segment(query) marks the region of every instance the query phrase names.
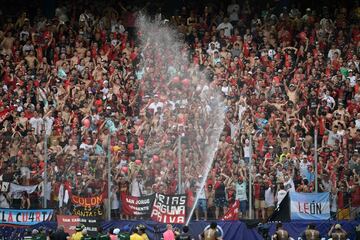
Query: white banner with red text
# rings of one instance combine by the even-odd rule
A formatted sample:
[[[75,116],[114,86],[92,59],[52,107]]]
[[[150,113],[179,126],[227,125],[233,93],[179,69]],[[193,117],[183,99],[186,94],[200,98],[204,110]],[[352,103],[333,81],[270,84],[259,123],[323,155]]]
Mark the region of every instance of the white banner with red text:
[[[328,192],[322,193],[304,193],[290,192],[290,212],[291,220],[326,220],[330,219],[330,195]]]
[[[22,209],[0,209],[0,225],[17,225],[28,226],[35,225],[42,222],[51,220],[53,215],[53,210],[51,209],[24,210]]]

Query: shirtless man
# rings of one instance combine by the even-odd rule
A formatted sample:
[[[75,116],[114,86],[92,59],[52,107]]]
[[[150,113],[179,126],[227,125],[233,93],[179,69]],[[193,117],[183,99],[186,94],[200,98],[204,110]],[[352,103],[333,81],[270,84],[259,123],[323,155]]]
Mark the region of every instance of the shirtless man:
[[[5,55],[12,55],[12,50],[15,39],[12,35],[11,31],[8,31],[6,34],[6,35],[0,45],[3,49],[2,53]]]
[[[27,64],[30,69],[34,69],[37,66],[38,62],[38,61],[34,54],[34,51],[30,51],[28,55],[25,58]]]
[[[298,99],[298,93],[299,95],[298,89],[299,85],[290,84],[289,87],[287,85],[285,81],[285,78],[284,80],[284,84],[287,96],[289,97],[289,100],[295,104],[297,103]]]

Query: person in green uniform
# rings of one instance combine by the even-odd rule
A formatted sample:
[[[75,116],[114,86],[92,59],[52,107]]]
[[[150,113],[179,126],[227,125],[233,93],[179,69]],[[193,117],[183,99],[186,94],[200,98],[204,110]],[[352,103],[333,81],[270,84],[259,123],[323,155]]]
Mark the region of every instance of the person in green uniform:
[[[118,239],[121,240],[130,240],[130,230],[129,226],[126,226],[123,228],[122,229],[118,235]]]
[[[32,233],[30,229],[26,229],[24,234],[24,238],[22,239],[27,240],[33,240],[32,235]]]
[[[97,233],[98,231],[98,233],[96,237],[96,240],[110,240],[110,238],[108,234],[104,231],[102,227],[98,227]]]
[[[46,235],[44,239],[44,236],[38,231],[40,230],[34,229],[33,228],[32,235],[32,240],[46,240]]]
[[[46,229],[43,227],[39,227],[39,238],[36,239],[41,240],[46,240],[47,238]]]

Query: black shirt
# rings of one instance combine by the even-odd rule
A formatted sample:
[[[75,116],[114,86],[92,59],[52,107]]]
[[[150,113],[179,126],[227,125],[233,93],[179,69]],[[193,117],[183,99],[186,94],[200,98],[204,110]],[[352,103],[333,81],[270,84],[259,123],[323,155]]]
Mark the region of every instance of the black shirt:
[[[261,184],[260,187],[260,195],[259,200],[265,200],[265,194],[266,188],[264,184]]]

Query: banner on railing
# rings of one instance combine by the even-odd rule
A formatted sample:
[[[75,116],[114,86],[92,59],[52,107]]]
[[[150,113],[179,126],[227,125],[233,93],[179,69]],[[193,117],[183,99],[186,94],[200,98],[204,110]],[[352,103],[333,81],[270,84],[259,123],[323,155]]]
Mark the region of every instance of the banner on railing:
[[[151,212],[154,200],[155,194],[147,196],[139,197],[125,196],[122,200],[122,209],[124,214],[134,216],[149,216]]]
[[[42,222],[46,221],[50,221],[53,215],[53,210],[51,209],[26,210],[19,209],[0,209],[0,225],[22,225],[26,226],[35,225]]]
[[[291,220],[326,220],[330,219],[330,195],[328,192],[324,193],[304,193],[290,192],[290,212]]]
[[[79,224],[84,225],[89,235],[95,237],[97,234],[97,228],[100,224],[100,223],[99,219],[95,218],[90,218],[82,217],[71,215],[57,215],[57,224],[64,227],[65,232],[69,233],[71,235],[76,232],[75,231],[76,226],[81,225]]]
[[[8,192],[9,190],[10,182],[2,182],[1,185],[1,192]]]
[[[173,223],[184,224],[186,220],[186,211],[187,195],[167,195],[156,193],[151,213],[151,219],[158,222],[165,223]]]
[[[98,196],[88,197],[81,197],[76,195],[70,194],[70,198],[72,203],[72,214],[76,216],[85,217],[96,217],[94,218],[101,217],[104,213],[103,204],[104,198],[104,194],[96,195]]]
[[[33,193],[36,189],[39,186],[37,185],[32,185],[28,186],[20,185],[12,183],[10,183],[9,192],[11,197],[15,199],[20,199],[22,196],[23,192],[27,192],[29,194]]]
[[[69,215],[58,215],[56,216],[57,220],[57,224],[64,227],[64,231],[69,234],[71,235],[76,232],[75,231],[76,226],[78,225],[80,221],[80,217],[79,216]]]
[[[73,206],[72,210],[72,214],[77,216],[84,217],[99,217],[103,216],[104,212],[103,206],[90,207],[74,206]]]
[[[103,194],[100,195],[92,197],[82,197],[75,195],[71,195],[71,200],[73,204],[84,207],[94,207],[100,205],[102,205],[104,199]]]

